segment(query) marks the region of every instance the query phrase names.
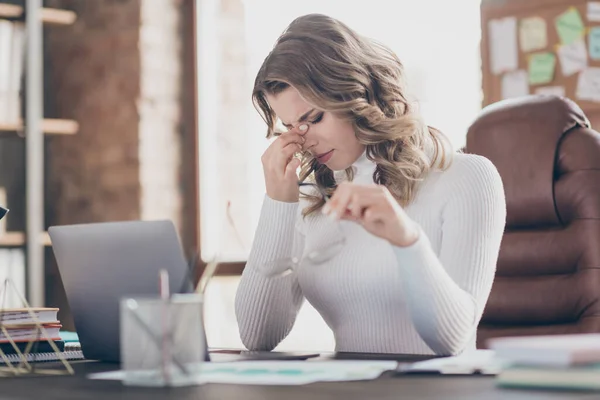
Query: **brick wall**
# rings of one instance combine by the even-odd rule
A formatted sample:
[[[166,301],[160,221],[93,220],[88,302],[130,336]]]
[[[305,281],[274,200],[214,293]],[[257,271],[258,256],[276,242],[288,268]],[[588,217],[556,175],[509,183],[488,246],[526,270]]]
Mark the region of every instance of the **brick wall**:
[[[47,140],[47,224],[60,224],[145,219],[172,219],[178,228],[187,255],[196,247],[195,199],[194,124],[194,110],[186,106],[193,97],[193,87],[184,85],[193,73],[189,58],[184,58],[183,46],[190,46],[191,8],[193,0],[85,0],[47,0],[47,6],[75,10],[79,18],[73,26],[46,29],[45,36],[46,115],[76,119],[80,125],[79,134],[66,137],[54,137]],[[47,283],[48,302],[64,307],[64,293],[57,282],[55,268],[51,266]]]
[[[182,108],[182,42],[182,2],[175,0],[123,0],[82,1],[78,0],[52,0],[49,5],[76,10],[78,18],[74,26],[49,29],[46,34],[46,76],[48,99],[52,114],[79,121],[81,129],[78,135],[51,139],[49,143],[48,168],[49,196],[49,222],[62,224],[79,222],[171,218],[179,228],[182,214],[187,211],[182,208],[182,137],[183,133]]]
[[[81,126],[78,135],[52,138],[48,144],[48,223],[59,224],[136,219],[141,218],[140,151],[140,115],[137,102],[140,97],[141,56],[139,49],[141,10],[141,0],[113,1],[54,0],[51,5],[76,10],[78,17],[74,26],[47,29],[45,59],[48,106],[53,108],[52,114],[77,120]]]

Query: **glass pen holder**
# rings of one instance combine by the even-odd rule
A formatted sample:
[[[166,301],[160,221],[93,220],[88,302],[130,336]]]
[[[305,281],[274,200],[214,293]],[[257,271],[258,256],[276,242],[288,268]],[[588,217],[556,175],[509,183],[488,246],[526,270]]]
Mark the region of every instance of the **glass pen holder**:
[[[166,299],[158,298],[125,298],[120,301],[120,339],[121,369],[124,374],[123,381],[124,385],[145,386],[179,386],[199,384],[199,373],[207,351],[203,321],[203,300],[200,294],[178,294]]]

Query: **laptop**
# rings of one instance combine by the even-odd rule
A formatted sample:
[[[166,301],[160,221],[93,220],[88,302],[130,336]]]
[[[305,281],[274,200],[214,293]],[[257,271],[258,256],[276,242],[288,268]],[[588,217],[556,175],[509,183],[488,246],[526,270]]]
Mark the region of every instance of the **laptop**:
[[[175,227],[171,221],[128,221],[57,226],[50,227],[48,231],[60,274],[74,321],[83,354],[86,359],[120,363],[119,324],[119,304],[123,297],[159,297],[159,270],[166,269],[169,275],[170,293],[190,293],[193,288],[191,277]],[[208,360],[208,349],[204,335],[205,349],[205,359]]]

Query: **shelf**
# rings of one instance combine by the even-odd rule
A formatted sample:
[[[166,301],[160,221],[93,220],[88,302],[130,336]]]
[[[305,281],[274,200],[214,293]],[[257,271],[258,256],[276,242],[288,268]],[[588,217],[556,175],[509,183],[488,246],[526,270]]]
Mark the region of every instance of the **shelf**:
[[[15,247],[24,246],[26,242],[25,233],[23,232],[7,232],[3,233],[0,233],[0,247]],[[43,232],[41,235],[41,241],[44,246],[50,246],[51,242],[50,238],[47,232]]]
[[[72,120],[60,119],[44,119],[42,122],[42,129],[45,134],[68,135],[76,134],[79,129],[79,125],[76,121]],[[23,122],[16,124],[6,124],[0,123],[0,132],[19,132],[24,130]]]
[[[43,8],[40,10],[41,14],[41,19],[44,23],[56,25],[70,25],[74,23],[76,19],[76,14],[72,11],[48,8]],[[0,18],[19,19],[24,18],[24,12],[23,7],[17,5],[5,4],[0,4]]]

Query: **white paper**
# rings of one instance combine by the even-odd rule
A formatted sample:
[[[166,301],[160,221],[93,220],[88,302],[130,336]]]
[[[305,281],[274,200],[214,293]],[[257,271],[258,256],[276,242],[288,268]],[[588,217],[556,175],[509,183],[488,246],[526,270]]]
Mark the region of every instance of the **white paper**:
[[[526,18],[520,21],[519,30],[519,35],[521,50],[525,52],[546,48],[547,44],[547,32],[546,23],[544,19],[540,17],[529,17],[531,18]]]
[[[561,86],[547,86],[545,87],[540,87],[535,90],[536,95],[537,94],[546,95],[552,95],[562,97],[564,97],[566,92],[565,87]]]
[[[528,75],[526,70],[518,70],[513,72],[509,72],[503,75],[502,80],[502,99],[507,99],[529,95]]]
[[[587,66],[588,62],[586,45],[583,39],[579,39],[570,44],[562,46],[558,49],[558,55],[562,71],[565,76],[569,76],[577,72],[584,70]]]
[[[517,27],[517,22],[515,17],[508,17],[501,19],[496,19],[489,21],[488,27],[490,48],[490,60],[492,73],[496,75],[508,71],[512,71],[516,69],[518,65]]]
[[[587,3],[587,17],[588,21],[593,22],[600,22],[600,2],[595,1],[591,1]]]
[[[403,368],[402,371],[406,372],[427,371],[438,372],[442,374],[470,374],[477,373],[489,375],[494,375],[500,372],[502,364],[495,356],[495,352],[491,350],[475,350],[466,352],[458,356],[438,358],[415,363]]]
[[[182,384],[175,383],[174,387],[186,384],[223,383],[229,384],[280,385],[302,385],[322,381],[345,381],[370,380],[378,378],[383,372],[397,369],[398,362],[392,361],[361,361],[339,360],[330,360],[326,361],[258,361],[218,362],[204,363],[201,367],[199,372]],[[109,380],[121,380],[125,382],[125,371],[109,371],[111,372],[97,373],[88,375],[88,379]]]
[[[575,95],[577,99],[584,100],[600,102],[600,68],[596,67],[591,67],[579,73],[579,76]]]
[[[574,334],[500,337],[489,339],[489,345],[495,352],[497,358],[507,364],[513,365],[518,364],[522,365],[566,368],[578,364],[588,364],[595,361],[600,349],[600,333],[580,333]]]

